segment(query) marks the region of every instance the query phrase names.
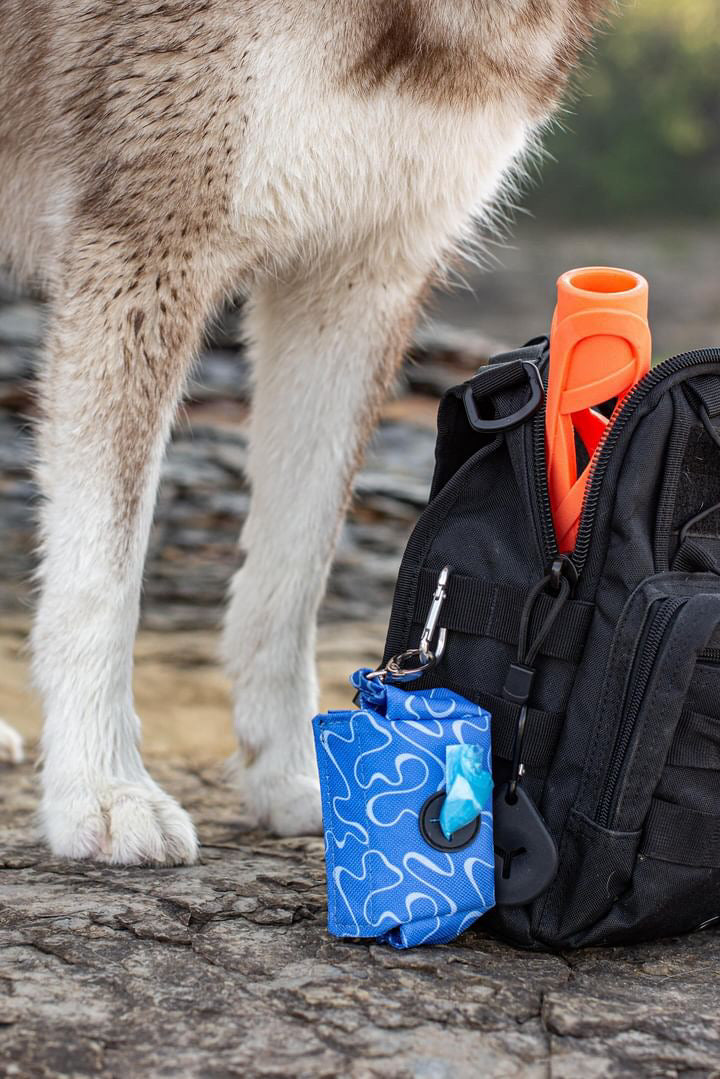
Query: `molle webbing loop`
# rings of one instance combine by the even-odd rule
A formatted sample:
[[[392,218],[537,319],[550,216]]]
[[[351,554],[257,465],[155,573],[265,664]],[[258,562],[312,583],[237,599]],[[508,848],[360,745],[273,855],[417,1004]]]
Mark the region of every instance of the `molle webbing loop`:
[[[454,575],[454,586],[448,596],[443,612],[443,620],[447,629],[480,637],[489,637],[514,646],[519,642],[522,616],[527,597],[527,591],[511,585],[498,584],[466,576]],[[594,606],[588,602],[567,600],[562,617],[552,626],[540,648],[541,654],[572,663],[580,662],[587,633],[593,616]],[[437,572],[423,568],[418,576],[414,621],[422,621],[437,581]],[[553,608],[553,597],[543,593],[538,596],[529,623],[530,640],[535,640],[541,626]]]

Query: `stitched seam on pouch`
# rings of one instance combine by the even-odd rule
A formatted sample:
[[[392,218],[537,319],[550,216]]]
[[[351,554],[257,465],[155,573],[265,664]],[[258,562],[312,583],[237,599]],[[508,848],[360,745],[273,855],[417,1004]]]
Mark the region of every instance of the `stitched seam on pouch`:
[[[367,812],[367,801],[369,794],[369,789],[367,786],[367,777],[365,771],[365,763],[362,759],[364,752],[364,747],[362,741],[362,736],[359,732],[358,738],[361,760],[359,771],[363,787],[363,795],[365,814],[365,822],[368,832],[368,853],[373,849],[373,844],[370,838],[370,834],[371,822]],[[363,915],[363,920],[365,924],[374,923],[374,908],[375,904],[374,885],[371,869],[371,859],[368,855],[367,864],[367,883],[370,891],[371,901],[368,910],[368,916]]]
[[[338,915],[337,890],[337,883],[335,879],[335,864],[334,847],[326,837],[327,852],[326,856],[326,867],[330,868],[330,885],[327,889],[328,899],[332,893],[332,909],[335,926],[340,929],[355,930],[355,926],[349,926]],[[327,765],[328,753],[325,744],[320,740],[323,751],[322,760],[322,778],[331,824],[334,817],[334,810],[330,787],[329,774]],[[349,721],[343,720],[344,725],[349,725]],[[328,861],[331,866],[327,866]]]

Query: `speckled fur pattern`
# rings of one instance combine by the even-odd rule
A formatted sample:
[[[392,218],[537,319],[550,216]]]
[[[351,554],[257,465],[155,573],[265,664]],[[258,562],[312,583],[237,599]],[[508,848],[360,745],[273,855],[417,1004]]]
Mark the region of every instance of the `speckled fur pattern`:
[[[132,654],[144,558],[164,446],[203,327],[228,291],[241,288],[248,296],[248,334],[255,372],[250,464],[254,500],[242,539],[248,558],[232,584],[222,648],[235,686],[236,771],[259,822],[285,835],[319,830],[320,820],[309,721],[315,707],[314,623],[351,480],[428,281],[482,215],[556,103],[571,68],[605,5],[599,0],[135,0],[0,0],[0,256],[48,289],[51,316],[41,382],[37,469],[42,490],[40,595],[33,637],[35,679],[45,705],[42,828],[55,854],[133,864],[190,862],[196,857],[196,838],[187,814],[153,782],[141,762],[131,686]]]

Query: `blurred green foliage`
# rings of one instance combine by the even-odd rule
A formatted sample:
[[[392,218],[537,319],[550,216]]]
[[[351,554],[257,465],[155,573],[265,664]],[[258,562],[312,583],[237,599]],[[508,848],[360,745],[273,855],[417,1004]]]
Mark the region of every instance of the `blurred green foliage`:
[[[720,218],[720,0],[636,0],[633,6],[625,4],[601,38],[578,83],[578,94],[561,120],[564,130],[555,130],[545,137],[545,147],[556,160],[544,162],[541,182],[525,202],[538,217],[593,223],[645,219]]]

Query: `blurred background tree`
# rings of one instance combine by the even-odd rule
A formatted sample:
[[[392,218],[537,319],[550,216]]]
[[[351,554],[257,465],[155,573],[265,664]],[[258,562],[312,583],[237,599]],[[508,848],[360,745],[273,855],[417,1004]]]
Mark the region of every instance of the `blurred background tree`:
[[[589,223],[720,218],[720,0],[639,0],[633,5],[620,5],[620,18],[614,18],[579,82],[579,96],[544,143],[552,158],[542,167],[542,181],[523,202],[543,221]]]

